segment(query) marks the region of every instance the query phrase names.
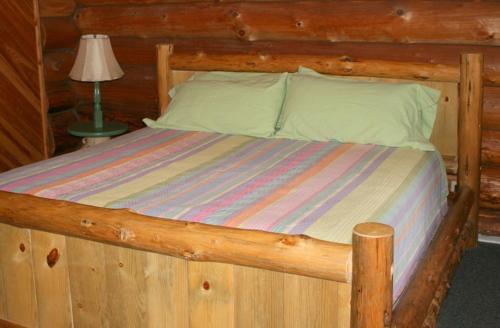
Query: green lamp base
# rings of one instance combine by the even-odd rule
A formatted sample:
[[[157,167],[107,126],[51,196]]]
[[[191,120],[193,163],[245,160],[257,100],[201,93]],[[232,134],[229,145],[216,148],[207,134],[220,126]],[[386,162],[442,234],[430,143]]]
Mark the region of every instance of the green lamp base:
[[[102,128],[95,128],[93,122],[78,122],[68,127],[68,132],[72,135],[80,137],[108,137],[120,135],[128,130],[128,126],[126,124],[115,122],[104,122]]]

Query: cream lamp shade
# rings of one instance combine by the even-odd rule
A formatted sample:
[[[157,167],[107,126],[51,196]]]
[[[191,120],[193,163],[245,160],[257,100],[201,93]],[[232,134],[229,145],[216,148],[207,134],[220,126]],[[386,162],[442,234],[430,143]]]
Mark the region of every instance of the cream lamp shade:
[[[104,122],[101,106],[100,82],[114,80],[122,77],[124,73],[117,61],[112,50],[110,40],[107,35],[98,35],[89,34],[81,37],[78,51],[75,62],[69,75],[71,79],[81,81],[94,83],[94,103],[93,122],[77,122],[68,127],[68,132],[73,135],[86,138],[107,138],[121,134],[127,131],[127,125],[119,122]]]
[[[78,51],[75,62],[69,75],[71,79],[81,81],[97,82],[98,81],[107,81],[117,79],[123,76],[124,74],[115,57],[112,49],[109,37],[107,35],[93,34],[88,34],[81,37]]]

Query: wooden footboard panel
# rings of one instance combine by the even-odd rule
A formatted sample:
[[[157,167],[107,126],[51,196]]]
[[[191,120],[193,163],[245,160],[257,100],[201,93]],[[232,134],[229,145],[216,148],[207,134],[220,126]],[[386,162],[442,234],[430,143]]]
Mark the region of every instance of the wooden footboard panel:
[[[189,261],[161,254],[132,249],[0,224],[0,319],[28,327],[168,327],[349,327],[351,288],[350,284],[231,264]]]

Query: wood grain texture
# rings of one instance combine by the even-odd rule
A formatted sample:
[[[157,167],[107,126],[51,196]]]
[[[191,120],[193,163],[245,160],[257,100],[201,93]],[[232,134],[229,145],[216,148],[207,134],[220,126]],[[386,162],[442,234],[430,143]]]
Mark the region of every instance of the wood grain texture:
[[[37,231],[32,231],[31,236],[34,274],[36,289],[36,295],[38,307],[38,321],[39,327],[69,327],[73,327],[71,303],[70,287],[68,271],[68,259],[66,251],[66,238],[63,236]],[[52,251],[56,249],[57,255],[56,262],[52,265],[47,258]]]
[[[480,209],[479,216],[480,220],[479,221],[479,233],[487,235],[491,235],[500,236],[500,212],[491,210]]]
[[[31,241],[31,235],[29,230],[15,228],[11,226],[0,224],[0,319],[24,326],[29,327],[34,327],[38,324],[37,309],[37,304],[35,292],[35,287],[33,271]]]
[[[146,217],[123,209],[119,210],[102,208],[56,200],[45,199],[33,196],[0,191],[0,222],[22,227],[26,227],[99,241],[125,247],[151,251],[197,261],[210,261],[250,266],[344,282],[350,279],[350,261],[351,245],[322,241],[302,235],[289,235],[208,225],[204,224]]]
[[[352,240],[353,252],[353,265],[351,309],[351,327],[388,327],[391,322],[392,313],[393,265],[394,239],[394,229],[390,226],[384,224],[368,222],[356,225],[353,230]]]
[[[38,29],[38,12],[37,1],[29,0],[20,1],[12,0],[1,1],[0,8],[0,59],[0,116],[0,142],[2,146],[0,152],[0,168],[11,168],[46,158],[48,154],[47,139],[47,120],[46,116],[47,106],[41,61],[41,52]]]
[[[459,150],[458,173],[458,183],[460,188],[467,186],[473,191],[475,200],[470,213],[473,223],[472,230],[476,238],[471,238],[471,247],[477,244],[478,215],[480,194],[481,158],[481,139],[482,135],[481,131],[482,117],[483,81],[482,77],[483,69],[483,58],[482,54],[464,54],[461,58],[460,107],[459,131],[458,132],[459,142],[461,146]]]
[[[454,1],[424,2],[399,1],[395,2],[365,1],[314,2],[289,2],[284,11],[282,4],[273,2],[211,3],[193,3],[186,4],[138,6],[107,6],[85,7],[78,10],[75,17],[80,30],[85,33],[105,31],[114,36],[137,33],[145,37],[203,37],[232,38],[250,41],[295,39],[320,40],[333,42],[346,41],[356,41],[414,43],[462,43],[491,45],[500,44],[500,37],[496,32],[500,25],[500,8],[493,2],[463,2],[458,6]],[[369,22],[364,25],[358,22]]]
[[[481,181],[480,206],[486,209],[491,209],[500,210],[500,166],[485,166],[482,168]]]
[[[339,283],[312,278],[286,274],[284,281],[286,287],[284,298],[284,327],[291,327],[295,328],[306,327],[337,327],[338,313],[338,289]]]
[[[234,266],[230,264],[214,263],[210,263],[188,262],[188,279],[189,301],[189,327],[198,328],[219,328],[234,327],[234,318],[235,314],[234,307],[234,293],[235,289],[233,271]]]
[[[264,327],[285,327],[284,308],[285,290],[290,286],[285,286],[283,273],[257,269],[249,267],[235,266],[233,270],[235,285],[235,317],[234,326],[243,328]]]

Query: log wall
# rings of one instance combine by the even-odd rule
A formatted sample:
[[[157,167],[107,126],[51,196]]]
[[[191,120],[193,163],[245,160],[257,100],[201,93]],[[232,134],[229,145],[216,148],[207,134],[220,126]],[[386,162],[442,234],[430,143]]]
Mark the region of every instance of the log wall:
[[[41,19],[41,25],[44,63],[46,87],[49,106],[49,118],[54,136],[56,152],[60,152],[60,148],[71,149],[76,147],[80,142],[79,138],[74,138],[67,134],[66,130],[68,125],[76,121],[74,109],[78,103],[76,95],[71,86],[68,75],[73,63],[80,33],[73,19],[73,15],[75,11],[77,4],[74,0],[38,0]]]
[[[163,0],[39,0],[46,5],[42,12],[46,38],[45,49],[49,95],[53,106],[60,104],[78,104],[79,111],[85,115],[90,110],[92,99],[91,85],[77,82],[69,82],[66,76],[72,64],[74,48],[80,33],[102,33],[111,35],[113,48],[126,76],[119,80],[102,84],[103,107],[106,117],[126,122],[134,129],[142,127],[141,118],[156,116],[158,102],[156,90],[155,61],[155,44],[163,42],[175,41],[177,49],[191,50],[271,53],[290,52],[348,55],[354,58],[373,58],[449,64],[458,64],[461,52],[480,52],[485,54],[485,75],[481,193],[481,205],[482,231],[500,231],[500,19],[500,5],[496,2],[452,1],[338,1],[326,2],[318,1],[286,2],[246,1],[238,2]],[[63,118],[58,124],[66,124]]]

